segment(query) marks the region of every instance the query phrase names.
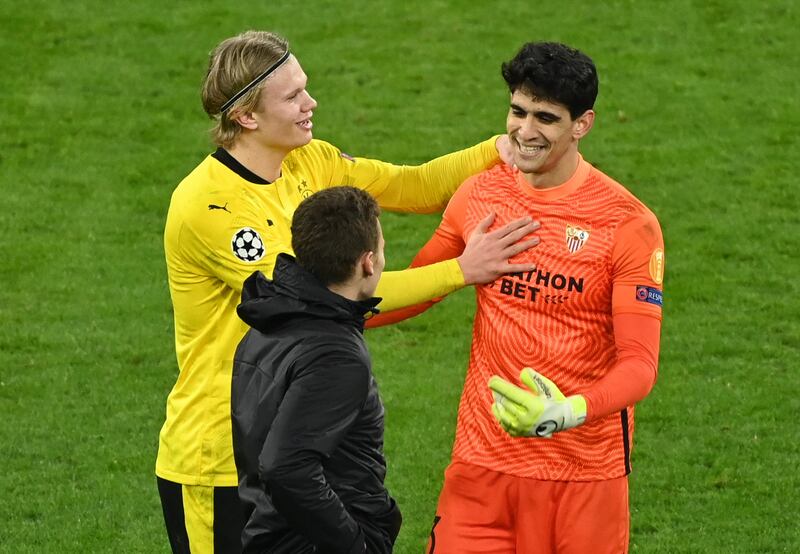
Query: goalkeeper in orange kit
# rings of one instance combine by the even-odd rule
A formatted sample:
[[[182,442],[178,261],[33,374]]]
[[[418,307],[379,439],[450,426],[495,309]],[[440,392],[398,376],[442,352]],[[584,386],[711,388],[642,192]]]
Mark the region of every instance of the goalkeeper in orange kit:
[[[559,43],[528,43],[501,69],[511,95],[506,127],[514,149],[514,166],[498,165],[466,180],[454,195],[435,234],[414,260],[417,267],[458,255],[470,233],[487,213],[496,213],[496,226],[524,215],[540,222],[539,245],[513,258],[514,263],[533,263],[535,270],[501,276],[490,284],[476,286],[477,304],[469,365],[460,404],[452,462],[447,469],[428,546],[427,554],[627,553],[629,534],[628,481],[634,424],[634,405],[648,394],[656,380],[660,337],[664,256],[662,233],[655,215],[626,189],[583,159],[577,144],[593,128],[598,81],[594,62],[583,53]],[[429,303],[380,315],[370,321],[373,326],[409,317],[433,305]]]

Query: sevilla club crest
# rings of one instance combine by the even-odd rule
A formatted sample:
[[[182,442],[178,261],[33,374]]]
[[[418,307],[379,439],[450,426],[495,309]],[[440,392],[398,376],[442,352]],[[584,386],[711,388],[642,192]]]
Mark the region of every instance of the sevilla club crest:
[[[575,253],[583,247],[588,240],[590,234],[587,230],[571,225],[566,225],[566,246],[570,253]]]

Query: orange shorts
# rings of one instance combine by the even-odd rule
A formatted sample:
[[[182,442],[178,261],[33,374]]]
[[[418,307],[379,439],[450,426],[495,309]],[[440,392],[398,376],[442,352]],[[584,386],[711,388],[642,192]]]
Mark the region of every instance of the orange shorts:
[[[628,552],[629,528],[628,486],[627,477],[588,482],[543,481],[517,477],[461,462],[453,462],[447,469],[426,554],[549,554],[553,553],[564,554],[623,554]]]

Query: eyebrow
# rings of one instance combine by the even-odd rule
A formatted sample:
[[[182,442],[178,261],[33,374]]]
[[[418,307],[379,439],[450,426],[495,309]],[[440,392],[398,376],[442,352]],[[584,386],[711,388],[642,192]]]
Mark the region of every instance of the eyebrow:
[[[303,87],[299,87],[290,91],[285,97],[286,98],[291,98],[296,95],[300,93],[303,89]]]
[[[546,119],[552,121],[560,121],[562,118],[558,115],[554,113],[544,110],[535,110],[532,112],[530,112],[521,106],[511,101],[510,107],[515,110],[526,113],[532,113],[535,117],[540,118],[544,117]]]

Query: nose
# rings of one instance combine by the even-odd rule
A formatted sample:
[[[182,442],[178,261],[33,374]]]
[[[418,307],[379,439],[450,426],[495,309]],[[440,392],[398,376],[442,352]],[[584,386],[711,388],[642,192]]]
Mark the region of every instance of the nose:
[[[523,119],[520,123],[519,129],[517,134],[524,139],[532,139],[539,135],[538,134],[533,117],[528,116]]]
[[[306,97],[305,101],[303,105],[305,111],[311,111],[317,108],[317,102],[307,91],[303,93],[305,93]]]

